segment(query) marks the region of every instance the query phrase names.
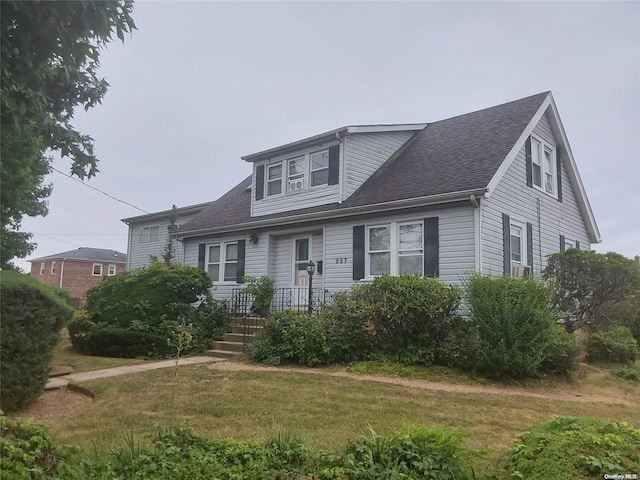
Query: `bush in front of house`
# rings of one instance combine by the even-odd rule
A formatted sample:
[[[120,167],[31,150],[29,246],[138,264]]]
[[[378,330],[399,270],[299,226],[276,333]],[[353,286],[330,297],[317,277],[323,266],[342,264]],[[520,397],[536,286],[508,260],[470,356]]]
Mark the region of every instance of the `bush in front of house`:
[[[490,377],[531,377],[539,374],[539,368],[552,341],[552,327],[554,323],[554,315],[549,304],[549,290],[545,285],[535,279],[506,277],[492,278],[475,275],[465,281],[465,289],[471,320],[477,328],[478,343],[475,355],[476,370]]]
[[[409,363],[435,364],[440,360],[439,347],[451,333],[454,327],[461,296],[459,289],[437,279],[415,275],[387,276],[376,277],[372,283],[356,287],[351,294],[360,307],[362,316],[371,323],[375,337],[376,347],[379,351],[398,356],[400,360]]]
[[[607,478],[606,474],[610,475],[640,472],[640,430],[634,428],[625,422],[608,422],[600,419],[567,417],[561,417],[536,425],[521,435],[519,440],[503,459],[503,465],[512,478],[520,478],[530,480],[561,480],[572,479],[583,480],[599,478]]]
[[[631,364],[635,362],[638,350],[638,345],[629,328],[623,326],[619,326],[611,330],[591,334],[587,340],[586,344],[587,352],[587,358],[591,361],[597,361],[610,363]]]
[[[212,339],[219,338],[229,324],[226,303],[213,300],[210,293],[211,281],[204,271],[194,267],[174,264],[168,265],[155,261],[150,266],[125,272],[119,275],[105,278],[100,284],[87,292],[86,314],[77,317],[70,326],[70,334],[73,345],[78,351],[92,355],[157,358],[171,356],[173,349],[167,347],[174,342],[176,326],[183,324],[189,325],[192,340],[182,353],[190,354],[210,347]]]
[[[8,412],[21,410],[29,406],[44,390],[49,374],[53,349],[58,340],[60,328],[72,317],[73,309],[52,288],[44,286],[35,279],[17,272],[4,270],[0,274],[0,351],[0,363],[2,370],[2,380],[0,384],[0,408]]]
[[[564,327],[560,325],[555,324],[551,326],[551,341],[544,353],[539,370],[542,373],[557,375],[568,375],[575,370],[577,363],[578,346],[572,333],[568,333]]]
[[[262,331],[256,335],[247,348],[247,353],[253,360],[273,365],[286,361],[294,362],[303,365],[312,366],[327,363],[327,341],[324,329],[324,321],[322,316],[311,316],[291,310],[285,310],[274,314],[265,319]]]

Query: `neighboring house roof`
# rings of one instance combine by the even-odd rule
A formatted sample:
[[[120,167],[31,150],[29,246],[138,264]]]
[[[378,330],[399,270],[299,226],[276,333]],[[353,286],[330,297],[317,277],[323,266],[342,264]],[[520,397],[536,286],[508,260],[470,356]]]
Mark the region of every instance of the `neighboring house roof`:
[[[245,179],[182,226],[178,232],[179,237],[191,237],[209,233],[254,228],[276,223],[281,224],[395,208],[468,199],[473,195],[489,195],[510,164],[539,119],[550,104],[559,126],[554,133],[564,145],[569,157],[568,170],[593,243],[600,241],[599,233],[563,130],[550,92],[544,92],[529,97],[429,124],[419,130],[348,198],[342,202],[261,216],[251,217],[251,176]],[[338,133],[364,131],[362,127],[345,127],[281,147],[242,157],[247,161],[256,161],[303,145],[315,139]],[[418,130],[418,124],[413,124],[411,130]]]
[[[121,221],[129,225],[139,223],[148,223],[149,221],[160,220],[164,220],[168,219],[172,211],[172,209],[156,212],[148,214],[125,218],[121,219]],[[205,207],[209,206],[212,202],[206,202],[204,203],[176,208],[176,212],[177,216],[195,214],[202,210]]]
[[[127,255],[124,253],[109,249],[105,249],[86,247],[80,247],[78,249],[38,258],[27,260],[31,263],[49,260],[55,260],[59,259],[101,262],[118,263],[126,263]]]

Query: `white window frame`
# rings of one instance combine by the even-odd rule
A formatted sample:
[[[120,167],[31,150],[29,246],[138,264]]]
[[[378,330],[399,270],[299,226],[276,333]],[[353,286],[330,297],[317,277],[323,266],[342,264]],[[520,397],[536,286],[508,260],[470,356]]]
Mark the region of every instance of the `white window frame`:
[[[117,271],[116,265],[114,264],[109,264],[108,267],[107,275],[110,276],[115,276]]]
[[[314,169],[312,163],[312,156],[326,152],[328,160],[329,152],[329,148],[323,148],[321,149],[308,152],[288,157],[278,162],[265,165],[264,179],[265,191],[265,198],[270,197],[277,197],[283,195],[294,194],[328,186],[329,178],[328,172],[329,168],[329,162],[327,159],[327,166]],[[312,185],[313,173],[319,172],[327,170],[327,181],[316,185]],[[290,166],[293,161],[301,161],[304,163],[303,172],[298,174],[290,175]],[[281,177],[269,180],[269,170],[275,167],[281,167]],[[269,184],[280,181],[280,193],[269,193]],[[302,188],[291,189],[291,182],[297,182],[302,181]]]
[[[159,225],[154,225],[156,226],[151,226],[141,227],[140,232],[140,244],[154,243],[159,241],[159,234],[160,230]],[[154,229],[157,232],[153,232]]]
[[[576,248],[575,244],[575,240],[570,240],[565,237],[564,244],[565,242],[565,251],[570,249],[574,249]]]
[[[56,262],[54,259],[51,263],[51,267],[50,272],[52,275],[56,273]]]
[[[41,262],[40,265],[40,275],[44,275],[45,270],[46,262]]]
[[[265,174],[265,180],[264,184],[266,187],[266,197],[273,197],[282,195],[284,192],[282,185],[285,169],[285,162],[280,162],[269,165],[266,165]],[[269,180],[269,173],[270,169],[280,166],[280,177]],[[279,181],[280,183],[280,192],[276,193],[269,193],[269,184],[271,183],[275,184]]]
[[[103,264],[101,263],[93,263],[92,268],[92,276],[102,276],[103,272]],[[96,267],[99,267],[99,273],[96,273]]]
[[[554,145],[538,136],[531,135],[532,149],[531,153],[532,157],[532,177],[531,179],[533,187],[542,192],[557,199],[557,168],[556,149]],[[540,168],[540,186],[535,181],[533,170],[536,165]],[[538,152],[538,158],[535,159],[533,145],[534,142],[539,145]],[[547,168],[546,161],[546,153],[549,153],[549,168]],[[548,183],[547,178],[551,178]]]
[[[389,275],[395,276],[399,276],[399,258],[402,256],[415,255],[419,251],[422,258],[420,275],[424,275],[424,220],[399,221],[377,224],[367,225],[365,229],[365,279],[371,279],[378,275],[371,274],[371,253],[390,253],[390,262]],[[414,225],[419,223],[422,228],[422,247],[418,250],[400,250],[400,226],[409,225]],[[371,250],[370,245],[370,230],[374,228],[381,228],[383,227],[389,227],[390,239],[389,249],[379,250]]]
[[[235,264],[237,270],[238,260],[238,241],[230,241],[228,242],[223,242],[208,244],[206,245],[205,266],[207,273],[210,277],[209,270],[210,265],[219,265],[218,270],[218,280],[212,279],[215,284],[237,284],[236,277],[232,280],[225,280],[227,265]],[[211,247],[219,247],[220,251],[219,259],[216,263],[210,260],[210,251]],[[227,250],[228,246],[232,246],[236,245],[236,259],[231,261],[227,261]]]
[[[527,266],[527,227],[525,222],[517,221],[519,220],[510,219],[510,232],[509,239],[510,243],[509,247],[510,255],[510,265],[513,266],[514,264],[523,266]],[[520,239],[520,261],[514,260],[513,257],[513,251],[511,241],[513,234],[513,227],[519,228],[521,232]]]

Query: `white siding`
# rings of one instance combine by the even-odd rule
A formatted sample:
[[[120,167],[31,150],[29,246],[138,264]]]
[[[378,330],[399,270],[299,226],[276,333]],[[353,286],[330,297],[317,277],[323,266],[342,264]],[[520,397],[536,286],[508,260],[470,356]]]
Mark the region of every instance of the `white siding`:
[[[344,149],[345,153],[345,194],[344,199],[349,197],[392,155],[412,136],[414,132],[390,132],[386,133],[368,133],[349,135],[345,137]]]
[[[187,241],[186,246],[185,264],[198,267],[198,260],[199,244],[213,244],[223,242],[236,242],[242,239],[246,239],[245,248],[245,275],[258,277],[266,274],[267,264],[267,237],[264,233],[259,235],[257,244],[251,244],[246,235],[241,234],[230,236],[215,236],[190,240]],[[216,298],[230,298],[232,289],[241,286],[235,282],[214,282],[213,295]]]
[[[378,217],[367,222],[357,221],[329,225],[325,226],[326,258],[324,269],[324,285],[327,290],[332,293],[349,289],[359,282],[353,280],[353,227],[357,225],[370,224],[381,224],[393,221],[400,221],[421,220],[428,217],[439,217],[439,246],[440,250],[439,263],[440,270],[439,279],[449,283],[458,283],[467,274],[475,271],[474,212],[472,207],[464,208],[433,210],[415,214]],[[346,258],[346,262],[341,263],[335,259]]]
[[[524,146],[490,197],[481,204],[482,258],[482,274],[498,277],[503,274],[503,238],[502,213],[508,214],[511,219],[533,224],[533,241],[534,273],[539,273],[546,264],[546,256],[560,250],[559,237],[563,235],[572,242],[579,241],[581,249],[590,249],[589,238],[564,166],[562,170],[562,202],[536,189],[526,185],[526,167],[525,150]],[[555,146],[555,140],[547,117],[545,114],[533,132]]]
[[[168,233],[169,219],[167,214],[166,218],[159,220],[152,220],[146,223],[133,225],[129,225],[128,236],[127,269],[137,268],[147,266],[151,263],[151,255],[160,259],[164,252],[169,237]],[[143,227],[152,227],[157,225],[159,229],[158,241],[147,243],[140,243],[140,232]],[[183,245],[179,242],[175,240],[174,244],[176,259],[176,263],[183,263]],[[176,221],[176,225],[184,224],[195,215],[188,216],[179,216]]]

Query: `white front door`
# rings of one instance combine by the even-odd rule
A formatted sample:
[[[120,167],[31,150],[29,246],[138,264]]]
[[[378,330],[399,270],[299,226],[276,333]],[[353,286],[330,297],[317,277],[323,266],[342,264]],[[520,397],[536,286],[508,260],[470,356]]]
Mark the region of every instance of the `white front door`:
[[[307,266],[311,258],[311,237],[298,237],[293,240],[294,255],[293,256],[293,272],[292,287],[293,303],[296,305],[306,305],[308,301],[308,296],[309,276],[307,272]]]

